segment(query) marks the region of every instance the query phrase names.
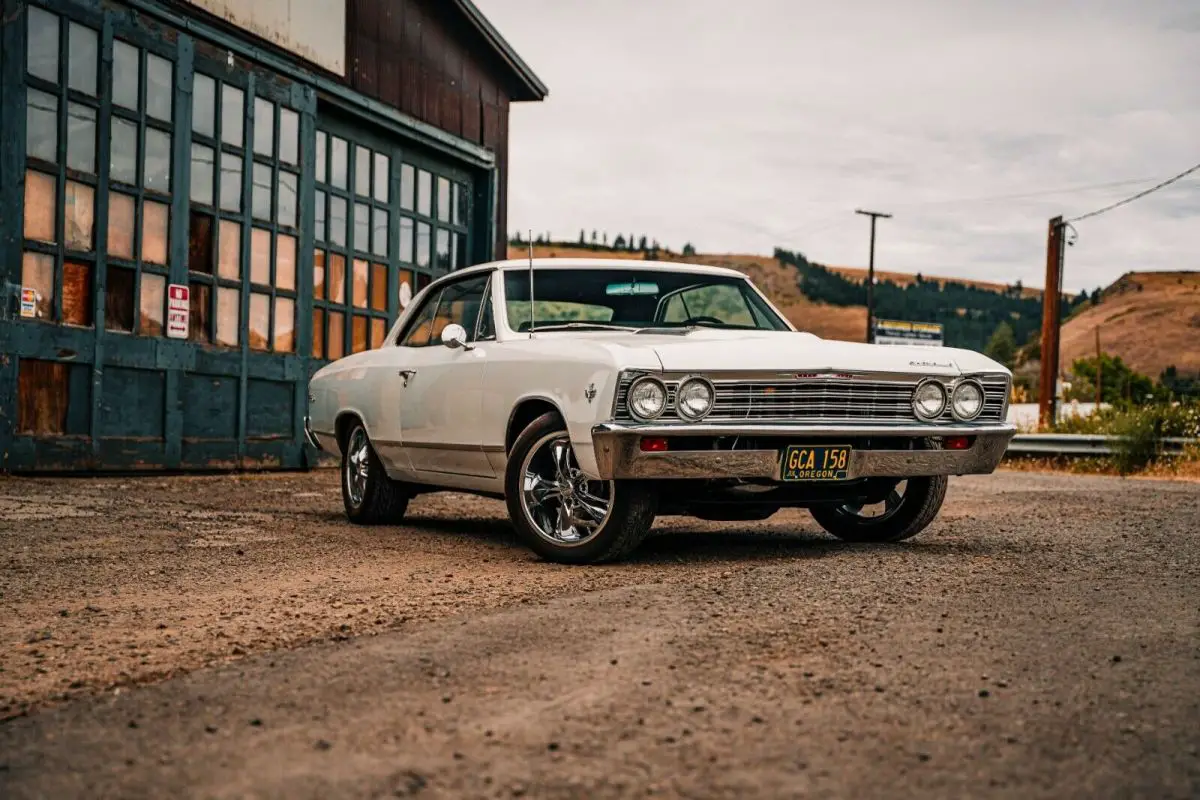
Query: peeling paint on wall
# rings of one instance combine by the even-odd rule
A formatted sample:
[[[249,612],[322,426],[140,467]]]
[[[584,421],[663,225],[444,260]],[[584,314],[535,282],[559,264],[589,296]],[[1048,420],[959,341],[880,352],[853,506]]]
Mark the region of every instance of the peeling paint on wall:
[[[345,76],[346,62],[346,0],[215,0],[186,0],[191,3],[235,25],[341,76]]]

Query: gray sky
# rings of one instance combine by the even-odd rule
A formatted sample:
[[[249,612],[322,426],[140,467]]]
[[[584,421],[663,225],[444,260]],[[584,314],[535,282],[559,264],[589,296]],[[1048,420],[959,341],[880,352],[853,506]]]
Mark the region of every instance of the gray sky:
[[[876,268],[1042,285],[1047,220],[1058,213],[1073,217],[1124,197],[1200,162],[1200,0],[846,0],[476,0],[477,4],[551,89],[547,101],[512,106],[509,231],[532,229],[575,240],[581,227],[655,237],[677,249],[690,240],[700,251],[769,253],[778,244],[830,265],[866,265],[869,222],[855,207],[893,212],[895,219],[879,221]],[[1200,270],[1200,175],[1196,174],[1143,200],[1078,225],[1079,241],[1067,254],[1065,285],[1072,290],[1106,284],[1128,270]]]

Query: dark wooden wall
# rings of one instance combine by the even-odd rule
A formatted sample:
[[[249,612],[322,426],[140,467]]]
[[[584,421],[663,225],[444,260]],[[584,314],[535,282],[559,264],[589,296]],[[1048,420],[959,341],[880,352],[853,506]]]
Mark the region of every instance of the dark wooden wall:
[[[508,127],[510,98],[515,94],[506,69],[481,34],[470,25],[451,4],[440,0],[347,0],[347,81],[354,89],[439,128],[490,148],[496,153],[499,187],[496,227],[496,255],[501,259],[506,251],[507,227]]]

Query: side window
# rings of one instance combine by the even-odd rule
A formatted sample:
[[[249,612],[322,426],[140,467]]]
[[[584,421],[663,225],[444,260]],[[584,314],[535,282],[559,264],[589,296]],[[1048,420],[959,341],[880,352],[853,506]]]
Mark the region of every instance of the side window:
[[[668,298],[664,306],[661,318],[663,322],[674,323],[680,323],[688,318],[687,306],[683,299],[682,294],[677,294]]]
[[[473,341],[495,340],[496,335],[493,308],[493,299],[491,281],[489,283],[482,300],[477,326]]]
[[[478,322],[480,311],[490,275],[484,274],[450,284],[443,289],[436,317],[433,326],[432,335],[439,343],[442,331],[448,324],[460,324],[466,331],[470,339]]]
[[[669,300],[664,307],[663,320],[670,322],[681,322],[686,319],[700,317],[712,317],[726,324],[737,325],[756,326],[756,321],[744,295],[734,286],[723,284],[713,284],[683,290]]]
[[[427,346],[434,342],[431,332],[441,293],[430,295],[416,313],[406,332],[402,335],[399,342],[400,346],[413,347]]]
[[[409,328],[401,337],[399,345],[410,347],[420,347],[440,344],[442,331],[449,324],[456,323],[464,327],[470,337],[476,329],[484,296],[489,280],[489,275],[485,274],[445,285],[437,295],[431,295],[417,312]]]

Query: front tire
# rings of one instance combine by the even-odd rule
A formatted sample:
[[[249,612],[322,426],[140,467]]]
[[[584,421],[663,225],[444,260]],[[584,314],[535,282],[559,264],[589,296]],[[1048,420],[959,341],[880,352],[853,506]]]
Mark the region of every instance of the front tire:
[[[657,495],[645,486],[631,481],[596,481],[588,479],[579,470],[565,425],[557,413],[549,412],[532,421],[518,437],[508,457],[505,478],[505,495],[510,519],[523,542],[544,559],[561,563],[586,564],[619,560],[629,555],[643,540],[650,530],[657,508]]]
[[[352,523],[365,525],[399,522],[405,513],[409,498],[401,483],[391,480],[371,445],[366,431],[361,423],[355,423],[349,433],[342,451],[341,470],[341,481],[344,506],[347,517]]]
[[[866,505],[843,505],[813,506],[810,511],[815,520],[824,530],[844,541],[863,543],[885,543],[906,540],[918,534],[933,521],[942,506],[948,484],[947,476],[902,479],[882,503],[874,505],[883,507],[880,514],[868,514]]]

